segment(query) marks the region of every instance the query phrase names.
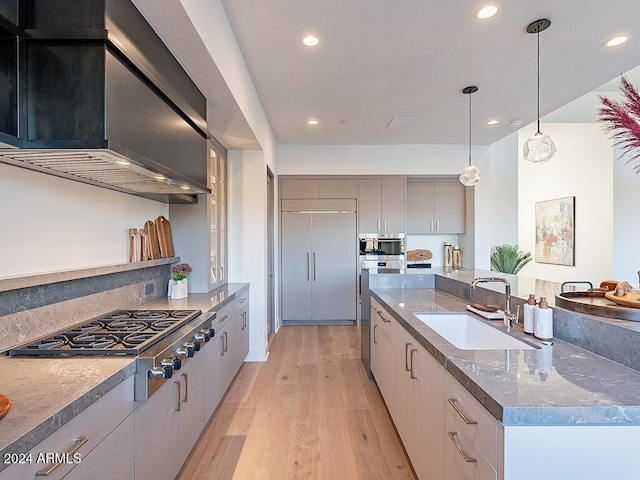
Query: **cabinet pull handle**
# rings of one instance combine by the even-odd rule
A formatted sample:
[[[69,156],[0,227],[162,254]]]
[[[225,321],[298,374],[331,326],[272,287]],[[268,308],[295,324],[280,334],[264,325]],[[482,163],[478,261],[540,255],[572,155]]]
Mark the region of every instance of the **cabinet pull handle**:
[[[228,350],[228,332],[224,332],[224,351],[227,352]]]
[[[221,322],[225,321],[228,317],[228,315],[223,315],[219,320],[219,322]]]
[[[71,457],[84,445],[89,441],[89,437],[78,437],[70,449],[62,456],[67,458]],[[35,475],[37,477],[46,477],[50,475],[59,467],[64,463],[62,462],[56,462],[45,468],[36,472]]]
[[[386,233],[387,229],[387,222],[386,218],[383,222],[383,229]]]
[[[373,342],[374,344],[378,344],[377,337],[377,329],[378,325],[374,325],[373,334]]]
[[[409,343],[405,343],[405,372],[409,372],[411,369],[409,368],[408,359],[408,353],[409,347],[413,344]]]
[[[310,252],[307,252],[307,281],[311,280],[310,279]]]
[[[223,332],[221,336],[220,335],[221,347],[221,351],[220,356],[224,356],[225,351],[225,338],[226,332]]]
[[[387,323],[391,323],[391,321],[389,320],[383,315],[381,310],[377,310],[377,312],[380,317],[383,321],[383,322]]]
[[[316,281],[317,279],[317,274],[316,276],[317,271],[316,256],[316,252],[313,252],[313,270],[314,274],[313,277],[313,281]]]
[[[410,353],[410,361],[411,365],[410,372],[410,377],[412,380],[416,380],[419,378],[415,375],[414,368],[414,353],[418,352],[417,351],[417,349],[412,349]]]
[[[380,231],[380,220],[377,220],[377,226],[376,230],[379,231]]]
[[[470,456],[464,451],[462,447],[457,440],[457,432],[448,432],[448,435],[451,440],[454,444],[456,448],[467,463],[472,463],[477,462],[477,459]]]
[[[436,231],[439,231],[439,221],[434,222],[436,223]]]
[[[433,224],[435,222],[431,221],[430,222],[430,231],[434,231]]]
[[[447,401],[451,406],[461,418],[467,425],[476,425],[478,421],[471,419],[469,419],[459,408],[457,404],[459,399],[451,398]]]
[[[188,403],[188,374],[184,373],[182,373],[180,378],[184,378],[184,386],[185,384],[184,396],[182,402],[183,403]]]
[[[248,300],[245,298],[241,298],[240,300],[239,298],[239,303],[243,304],[244,303]]]
[[[177,401],[176,406],[173,410],[174,414],[176,412],[180,412],[181,396],[181,386],[180,381],[174,381],[174,385],[178,386],[177,387]]]

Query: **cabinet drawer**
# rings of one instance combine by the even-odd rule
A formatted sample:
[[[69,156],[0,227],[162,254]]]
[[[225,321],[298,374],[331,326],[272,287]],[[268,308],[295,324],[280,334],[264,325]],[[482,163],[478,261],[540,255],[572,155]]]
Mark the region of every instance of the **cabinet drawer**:
[[[477,446],[465,432],[465,430],[461,425],[454,417],[454,413],[445,408],[445,480],[497,480],[497,475],[496,471],[480,451]]]
[[[497,421],[473,396],[448,373],[445,378],[445,404],[447,409],[456,419],[466,433],[482,452],[495,469],[497,466]]]
[[[53,466],[53,462],[46,461],[46,454],[57,454],[57,461],[64,460],[65,454],[75,448],[77,456],[69,455],[68,463],[64,461],[48,475],[48,479],[61,479],[76,465],[73,458],[82,460],[111,432],[133,411],[134,405],[133,395],[134,391],[133,381],[134,377],[130,376],[123,382],[86,409],[62,427],[34,447],[27,455],[31,455],[31,461],[24,464],[15,464],[0,472],[0,480],[24,480],[36,478],[36,472],[49,469]]]
[[[246,290],[236,295],[236,297],[223,307],[216,311],[216,315],[217,325],[221,327],[238,312],[241,308],[248,304],[249,296],[249,292],[250,291]]]

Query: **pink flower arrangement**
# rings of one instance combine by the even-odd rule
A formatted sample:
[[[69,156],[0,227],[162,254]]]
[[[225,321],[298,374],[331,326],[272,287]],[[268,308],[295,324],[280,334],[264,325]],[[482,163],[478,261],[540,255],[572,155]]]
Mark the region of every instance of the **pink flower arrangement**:
[[[185,263],[181,263],[172,267],[172,280],[179,281],[185,279],[191,272],[192,274],[192,269],[189,264]]]
[[[611,133],[614,140],[628,156],[629,160],[626,163],[635,163],[633,170],[640,175],[640,95],[638,92],[624,76],[621,76],[621,84],[620,89],[623,95],[623,99],[619,102],[607,98],[601,97],[602,105],[599,111],[600,121],[606,123],[605,129]]]

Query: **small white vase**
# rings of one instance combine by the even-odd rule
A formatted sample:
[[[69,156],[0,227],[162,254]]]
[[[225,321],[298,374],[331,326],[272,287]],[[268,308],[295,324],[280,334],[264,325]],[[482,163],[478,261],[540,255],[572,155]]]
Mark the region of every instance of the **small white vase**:
[[[188,290],[187,279],[183,279],[176,282],[176,284],[172,287],[171,294],[171,299],[180,299],[188,297]]]
[[[167,296],[171,297],[172,295],[172,290],[175,285],[176,285],[176,281],[172,279],[170,279],[168,283],[168,292]]]

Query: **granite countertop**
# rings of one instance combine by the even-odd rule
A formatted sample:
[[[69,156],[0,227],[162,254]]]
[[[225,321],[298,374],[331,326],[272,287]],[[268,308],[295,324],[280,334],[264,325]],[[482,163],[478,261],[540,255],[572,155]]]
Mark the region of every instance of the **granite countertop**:
[[[7,453],[25,453],[107,393],[135,372],[135,357],[68,357],[64,358],[20,357],[11,357],[0,355],[0,393],[8,397],[11,402],[11,409],[0,422],[0,455]],[[198,309],[204,312],[226,303],[238,293],[250,287],[248,283],[233,283],[221,287],[207,294],[190,294],[186,299],[174,300],[164,296],[134,308],[173,309]],[[7,467],[0,462],[0,471]]]
[[[421,288],[372,288],[372,295],[392,310],[394,316],[438,362],[499,420],[506,425],[640,425],[640,372],[634,370],[557,339],[552,346],[544,346],[534,341],[540,348],[536,350],[461,350],[454,347],[415,317],[412,312],[441,311],[463,311],[467,302],[438,290]],[[532,337],[524,334],[519,323],[512,330],[513,336],[532,343]],[[501,322],[480,320],[503,329]],[[472,270],[459,276],[472,278],[476,273]]]

